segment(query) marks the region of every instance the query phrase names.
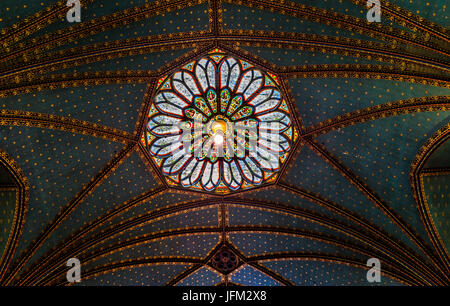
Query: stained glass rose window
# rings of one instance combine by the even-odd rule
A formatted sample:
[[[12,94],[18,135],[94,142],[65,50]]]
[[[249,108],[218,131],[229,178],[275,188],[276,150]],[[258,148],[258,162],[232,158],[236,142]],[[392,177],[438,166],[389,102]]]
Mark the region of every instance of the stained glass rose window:
[[[152,157],[166,177],[169,184],[194,189],[224,193],[250,188],[274,181],[298,134],[291,121],[287,104],[282,96],[276,76],[242,60],[216,49],[203,57],[182,67],[177,71],[160,79],[151,107],[146,131],[142,139]]]

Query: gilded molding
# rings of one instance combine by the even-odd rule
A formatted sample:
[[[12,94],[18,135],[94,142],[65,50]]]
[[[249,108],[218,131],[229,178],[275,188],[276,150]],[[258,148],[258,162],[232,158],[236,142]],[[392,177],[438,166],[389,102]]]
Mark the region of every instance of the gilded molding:
[[[366,184],[349,169],[347,168],[340,162],[329,152],[321,145],[314,140],[307,138],[306,139],[308,146],[339,172],[347,179],[371,201],[389,218],[410,238],[412,242],[418,246],[430,260],[434,264],[434,268],[436,268],[441,272],[438,276],[435,273],[431,272],[434,276],[435,281],[442,284],[443,282],[441,278],[446,276],[445,272],[443,272],[439,262],[433,253],[425,246],[424,242],[410,226],[403,221],[401,217],[397,214]],[[424,267],[429,271],[430,267]]]
[[[449,256],[442,240],[434,224],[425,195],[425,192],[423,184],[423,176],[429,174],[424,171],[424,167],[427,161],[438,148],[450,139],[450,124],[447,124],[437,131],[420,149],[411,165],[410,176],[413,194],[422,220],[435,249],[446,271],[450,272]]]
[[[131,152],[135,146],[135,144],[130,144],[120,151],[116,155],[97,175],[92,178],[88,184],[84,186],[82,190],[61,210],[55,218],[38,236],[30,245],[20,258],[16,260],[16,264],[5,279],[5,283],[8,285],[20,271],[29,259],[30,260],[37,250],[59,226],[77,206],[84,201],[93,191],[97,187],[105,180],[107,176],[117,168],[124,160],[130,156]]]
[[[31,126],[65,131],[77,134],[82,134],[105,139],[125,144],[134,143],[133,137],[127,132],[93,123],[76,119],[49,114],[38,113],[34,112],[17,110],[10,110],[2,109],[0,112],[0,126]]]
[[[425,97],[415,98],[390,102],[374,106],[337,116],[337,117],[328,119],[308,128],[302,136],[305,137],[314,137],[335,130],[359,123],[411,113],[418,112],[445,111],[450,110],[450,96],[432,96],[430,97]]]
[[[234,0],[223,0],[226,2],[250,7],[278,13],[295,17],[299,17],[307,20],[332,26],[353,32],[366,35],[370,37],[378,38],[389,42],[392,41],[395,45],[399,42],[410,45],[415,45],[445,55],[449,55],[446,49],[432,43],[420,35],[414,34],[391,27],[383,25],[379,23],[375,25],[370,23],[366,20],[349,15],[345,15],[337,12],[297,3],[290,1],[268,0],[254,0],[250,1]]]
[[[11,226],[10,234],[9,234],[4,251],[0,259],[0,284],[4,283],[5,274],[13,257],[19,241],[19,239],[22,233],[29,202],[29,196],[30,190],[28,180],[23,172],[17,164],[5,151],[0,148],[0,164],[4,166],[14,178],[16,186],[13,190],[16,190],[16,202],[14,216]]]

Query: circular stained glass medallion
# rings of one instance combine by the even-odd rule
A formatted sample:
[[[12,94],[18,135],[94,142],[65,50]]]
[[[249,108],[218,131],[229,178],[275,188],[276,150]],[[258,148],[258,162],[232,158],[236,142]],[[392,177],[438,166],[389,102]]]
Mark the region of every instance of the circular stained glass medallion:
[[[242,60],[216,49],[197,60],[193,61],[171,74],[160,79],[157,90],[149,112],[147,128],[142,140],[170,185],[212,192],[225,193],[254,187],[274,181],[297,136],[297,131],[292,125],[287,105],[282,95],[276,76]]]

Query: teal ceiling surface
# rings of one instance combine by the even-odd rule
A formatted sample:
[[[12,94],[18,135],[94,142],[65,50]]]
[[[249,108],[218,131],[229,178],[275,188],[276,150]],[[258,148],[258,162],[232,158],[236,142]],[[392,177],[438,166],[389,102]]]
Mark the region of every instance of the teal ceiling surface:
[[[0,254],[3,254],[10,236],[11,229],[13,222],[16,205],[17,194],[15,190],[10,190],[0,189],[0,199],[2,206],[0,212],[0,219],[2,230],[0,233]]]
[[[450,60],[447,1],[391,0],[382,2],[382,23],[367,23],[365,0],[251,0],[130,0],[122,1],[82,0],[81,23],[68,23],[66,1],[3,0],[0,6],[0,285],[74,285],[66,281],[67,259],[78,258],[83,266],[81,286],[103,285],[206,286],[224,285],[263,286],[450,285],[449,234],[450,129]],[[270,82],[280,90],[291,125],[290,150],[276,175],[264,178],[264,184],[225,193],[183,188],[162,172],[160,163],[148,150],[147,124],[154,111],[153,104],[167,77],[208,53],[227,54],[270,74]],[[378,258],[381,263],[381,283],[367,282],[367,259]]]
[[[323,134],[316,139],[322,143],[349,168],[362,178],[379,194],[387,201],[393,209],[413,226],[419,235],[426,239],[427,233],[418,213],[416,204],[411,193],[409,173],[410,167],[420,146],[440,128],[449,122],[449,113],[443,112],[401,115],[395,118],[385,118],[345,128],[331,133],[326,139]],[[391,148],[388,153],[384,148],[387,147]],[[344,149],[343,143],[348,144]]]
[[[160,265],[145,266],[128,268],[126,266],[121,270],[111,272],[97,276],[93,274],[92,278],[88,279],[84,282],[79,284],[81,286],[97,285],[112,286],[126,285],[131,286],[159,286],[163,285],[170,280],[172,276],[178,274],[187,269],[189,265],[165,263]],[[118,282],[119,278],[121,282]]]
[[[253,47],[242,47],[246,50],[277,65],[286,66],[318,65],[325,65],[329,63],[347,65],[353,64],[389,65],[386,63],[382,63],[372,60],[361,58],[336,54],[323,54],[323,53],[305,50],[300,51],[296,50],[291,50],[271,48]]]
[[[450,209],[449,204],[449,196],[450,192],[448,183],[450,178],[448,174],[444,174],[440,175],[428,176],[424,179],[424,186],[426,198],[434,224],[437,230],[441,235],[442,240],[448,253],[450,247],[449,242],[450,237],[448,229],[449,222],[448,219]]]
[[[130,56],[126,56],[117,59],[107,60],[107,59],[93,63],[81,65],[75,68],[67,68],[57,72],[63,74],[66,73],[77,73],[81,74],[90,73],[98,71],[122,71],[123,69],[135,71],[149,71],[158,69],[170,63],[179,57],[192,50],[181,49],[179,50],[159,52],[148,54]]]
[[[296,159],[296,163],[294,167],[287,172],[287,176],[283,181],[291,185],[296,185],[302,189],[310,191],[331,201],[349,211],[357,211],[359,215],[372,224],[381,227],[390,234],[411,247],[419,251],[416,247],[392,221],[373,203],[366,198],[356,187],[349,185],[346,179],[336,170],[322,159],[314,152],[310,149],[305,147],[300,150],[300,154]],[[302,183],[294,183],[299,181],[300,179]]]
[[[14,159],[20,159],[19,164],[22,170],[29,178],[30,190],[29,194],[30,204],[27,214],[30,221],[25,224],[21,241],[18,246],[18,253],[41,232],[48,222],[53,219],[64,205],[79,192],[82,187],[89,182],[91,176],[98,172],[121,148],[122,144],[109,141],[85,135],[73,134],[55,130],[40,129],[35,127],[2,127],[0,133],[3,140],[3,149],[15,154]],[[28,152],[37,152],[26,158],[20,158]],[[46,138],[45,142],[41,141]]]
[[[53,91],[11,96],[0,99],[2,108],[16,110],[40,113],[77,119],[115,128],[129,132],[133,132],[138,116],[138,109],[144,96],[146,88],[145,84],[114,84],[112,85],[99,85],[91,87],[57,89]],[[117,113],[123,113],[128,115],[123,117],[118,117]],[[96,99],[100,99],[103,103],[98,103]]]
[[[281,284],[265,274],[258,270],[248,265],[245,265],[240,269],[233,273],[230,278],[233,283],[235,284],[247,286],[280,286]],[[257,280],[257,282],[254,281]]]
[[[181,286],[211,286],[216,285],[221,283],[222,279],[221,275],[220,275],[216,272],[210,268],[204,267],[202,268],[185,278],[176,285]]]
[[[0,28],[7,28],[21,21],[24,17],[32,15],[55,3],[51,0],[35,1],[29,2],[31,1],[21,0],[17,1],[11,0],[6,0],[1,4],[3,4],[1,14]]]
[[[450,93],[450,89],[419,84],[413,84],[406,82],[399,82],[388,80],[374,80],[370,82],[366,82],[355,79],[293,79],[288,81],[292,88],[292,93],[295,99],[298,112],[302,119],[305,126],[310,127],[328,119],[336,117],[351,112],[391,102],[434,96],[448,96]],[[347,90],[350,86],[351,90]]]
[[[449,21],[448,10],[448,3],[444,0],[438,0],[430,2],[415,0],[412,1],[408,0],[393,0],[392,3],[398,6],[402,7],[411,11],[412,13],[420,15],[420,16],[440,25],[444,27],[448,27],[450,25]]]
[[[313,261],[309,260],[301,261],[268,261],[263,263],[263,265],[283,275],[288,275],[295,285],[300,286],[304,285],[313,286],[317,285],[322,286],[344,286],[359,285],[359,280],[361,277],[361,270],[353,267],[335,263],[333,262]],[[386,285],[393,286],[402,284],[387,278],[382,280],[381,283],[373,283],[373,285]]]

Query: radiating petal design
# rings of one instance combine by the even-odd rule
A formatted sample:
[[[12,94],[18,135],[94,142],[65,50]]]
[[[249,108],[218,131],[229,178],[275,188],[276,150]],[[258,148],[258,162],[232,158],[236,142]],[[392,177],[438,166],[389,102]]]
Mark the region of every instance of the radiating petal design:
[[[209,107],[207,103],[203,97],[196,97],[194,101],[194,105],[206,116],[209,117],[212,115],[212,111]]]
[[[252,183],[258,185],[262,182],[263,178],[263,174],[260,168],[248,157],[247,156],[244,160],[240,160],[238,161],[240,168],[241,172],[243,175],[244,179],[250,183]]]
[[[247,129],[252,128],[256,129],[258,126],[258,121],[254,119],[243,119],[245,120],[240,120],[235,122],[235,128],[238,129]]]
[[[196,95],[200,95],[200,92],[194,80],[194,78],[190,73],[183,71],[174,74],[173,81],[175,89],[178,93],[179,94],[184,97],[190,102],[192,102],[193,97]]]
[[[202,176],[201,183],[203,187],[207,190],[212,190],[216,188],[220,181],[221,176],[219,172],[220,168],[218,162],[214,163],[207,161]]]
[[[167,116],[165,115],[159,115],[154,117],[149,121],[148,126],[149,131],[153,134],[157,136],[176,135],[181,133],[182,132],[179,126],[181,119],[176,118]]]
[[[244,100],[242,96],[241,95],[237,95],[232,99],[231,103],[229,103],[228,107],[227,112],[226,112],[228,116],[232,115],[244,102]]]
[[[157,141],[152,144],[150,151],[152,154],[158,157],[166,157],[181,149],[185,150],[184,149],[183,143],[180,141],[168,142],[164,142],[160,141],[160,142]]]
[[[196,154],[197,158],[200,160],[202,160],[210,156],[212,150],[213,144],[213,139],[212,137],[208,137],[203,141],[202,146],[200,149],[199,155]]]
[[[260,71],[255,69],[250,69],[252,70],[247,71],[242,75],[240,83],[236,92],[236,93],[241,94],[243,94],[244,98],[247,99],[260,88],[263,82],[263,77]]]
[[[279,111],[275,111],[266,114],[257,116],[257,118],[261,121],[259,127],[260,129],[267,130],[273,130],[282,132],[284,131],[290,127],[291,121],[287,114],[283,112]]]
[[[259,135],[260,139],[259,137],[258,145],[267,149],[271,151],[272,152],[283,153],[287,152],[290,148],[290,144],[288,139],[282,134],[274,133],[270,133],[260,132]]]
[[[218,97],[216,92],[212,89],[211,89],[207,91],[206,98],[208,102],[208,103],[214,114],[217,113],[218,109]]]
[[[228,107],[231,95],[230,91],[228,89],[224,89],[221,91],[220,98],[220,110],[223,114],[225,112]]]
[[[187,118],[194,120],[196,120],[196,119],[202,122],[206,122],[208,118],[195,108],[191,107],[184,110],[184,113]]]
[[[200,161],[195,158],[193,158],[193,160],[192,158],[186,167],[185,167],[180,176],[182,185],[186,187],[189,187],[197,183],[201,176],[203,168],[205,161]]]
[[[226,58],[222,63],[220,67],[220,88],[228,87],[232,92],[235,88],[236,84],[240,75],[240,67],[237,60],[229,57],[230,58]]]
[[[237,190],[242,184],[242,177],[239,170],[238,166],[237,166],[235,161],[229,162],[231,163],[225,162],[223,164],[224,168],[223,171],[224,177],[224,181],[229,188],[233,190]]]
[[[275,152],[267,149],[263,147],[258,147],[258,150],[250,151],[249,155],[252,157],[253,161],[254,161],[264,170],[273,172],[279,169],[280,167],[279,155]]]
[[[161,78],[165,83],[156,94],[148,122],[148,148],[163,174],[171,177],[169,184],[178,184],[183,187],[221,193],[254,187],[263,184],[265,179],[270,180],[275,172],[280,171],[281,165],[291,148],[291,135],[295,132],[289,114],[288,107],[272,75],[262,71],[250,63],[228,56],[217,49],[211,53],[184,66],[172,75]]]
[[[253,108],[249,106],[245,106],[241,108],[235,113],[235,114],[231,116],[231,119],[234,121],[239,120],[243,118],[246,118],[252,115],[253,111]]]
[[[183,169],[186,164],[193,158],[192,154],[187,154],[183,147],[181,147],[176,151],[171,154],[164,162],[162,169],[163,173],[167,175],[174,175],[176,174]]]
[[[155,104],[158,110],[169,115],[176,115],[182,117],[183,115],[183,108],[189,105],[185,102],[178,96],[171,92],[161,92],[163,93],[158,94],[156,98],[156,102]]]
[[[214,64],[211,60],[203,58],[203,59],[199,60],[195,70],[197,80],[198,80],[202,88],[203,93],[207,93],[205,92],[210,88],[215,88],[215,82],[216,68]]]
[[[266,89],[261,91],[257,96],[247,103],[255,107],[255,114],[259,114],[266,113],[270,111],[272,111],[278,108],[282,100],[280,92],[276,90],[272,89]]]

